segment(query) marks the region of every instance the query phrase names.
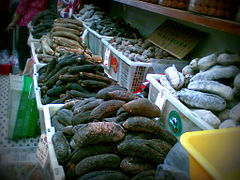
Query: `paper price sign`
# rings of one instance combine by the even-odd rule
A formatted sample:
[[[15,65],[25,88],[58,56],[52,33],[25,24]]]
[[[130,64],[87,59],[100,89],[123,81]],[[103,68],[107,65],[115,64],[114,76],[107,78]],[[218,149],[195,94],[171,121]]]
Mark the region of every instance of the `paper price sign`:
[[[81,37],[82,42],[85,43],[86,43],[85,40],[86,35],[87,37],[88,32],[88,31],[89,30],[85,29]]]
[[[43,134],[41,134],[37,149],[36,153],[36,157],[42,168],[44,168],[46,164],[48,156],[48,150],[47,137],[45,133]]]
[[[104,55],[104,59],[103,63],[104,61],[104,67],[105,65],[108,69],[109,68],[109,64],[110,54],[110,49],[108,48],[106,48]]]
[[[166,100],[162,92],[159,92],[157,95],[157,97],[155,101],[155,103],[161,110]]]

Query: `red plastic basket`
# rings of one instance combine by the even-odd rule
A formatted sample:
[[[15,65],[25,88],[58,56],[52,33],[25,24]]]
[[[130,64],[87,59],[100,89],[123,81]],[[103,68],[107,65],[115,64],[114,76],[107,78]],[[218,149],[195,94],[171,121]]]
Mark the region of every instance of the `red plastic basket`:
[[[14,64],[10,63],[12,64],[0,64],[0,75],[9,75],[11,71],[12,65]]]

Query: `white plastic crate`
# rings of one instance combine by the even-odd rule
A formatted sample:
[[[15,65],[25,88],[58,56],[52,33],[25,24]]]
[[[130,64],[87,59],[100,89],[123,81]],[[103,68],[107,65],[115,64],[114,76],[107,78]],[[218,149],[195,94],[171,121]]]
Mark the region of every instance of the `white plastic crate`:
[[[9,121],[8,126],[8,138],[11,139],[12,139],[17,116],[19,104],[20,102],[21,95],[23,83],[23,76],[14,75],[10,74],[9,77],[9,82],[10,86],[9,88],[8,105],[8,117]]]
[[[201,130],[214,129],[214,128],[204,121],[195,113],[194,113],[171,94],[170,94],[166,88],[164,88],[157,80],[163,75],[155,74],[148,74],[147,76],[147,80],[150,81],[149,95],[148,98],[149,100],[159,106],[161,113],[160,120],[169,131],[178,138],[180,138],[181,134],[182,134],[188,131],[194,131]]]
[[[39,117],[41,130],[45,130],[46,128],[44,122],[44,117],[43,108],[44,106],[41,101],[41,91],[38,85],[38,75],[37,71],[43,66],[45,65],[41,64],[34,64],[33,75],[34,91],[36,99],[37,106],[39,113]]]
[[[111,77],[119,82],[119,84],[127,88],[129,91],[134,92],[139,88],[145,79],[148,71],[151,66],[151,63],[135,62],[134,62],[130,60],[120,52],[116,50],[113,46],[107,42],[107,39],[102,38],[102,43],[104,44],[103,51],[103,65],[106,70]]]
[[[29,35],[27,43],[29,47],[31,47],[31,43],[40,43],[40,39],[36,39],[32,37],[34,36],[30,33],[32,32],[29,32]]]
[[[47,128],[45,124],[44,114],[43,110],[44,106],[45,106],[47,105],[43,105],[41,101],[41,90],[38,84],[38,82],[39,74],[37,73],[40,68],[46,64],[34,64],[33,74],[34,90],[36,98],[37,107],[39,112],[39,119],[41,124],[40,125],[42,130],[45,130]],[[58,104],[53,104],[56,105]]]
[[[53,127],[51,122],[51,118],[60,108],[64,106],[64,104],[47,104],[49,105],[45,105],[43,109],[44,109],[44,117],[45,121],[46,129]]]
[[[104,38],[109,40],[113,38],[114,37],[104,36],[103,36],[99,34],[95,31],[90,28],[84,23],[83,25],[86,30],[87,30],[86,35],[82,38],[84,38],[84,41],[87,46],[91,51],[92,53],[101,57],[103,56],[103,46],[104,46],[101,40]]]
[[[46,125],[46,131],[48,146],[48,161],[52,179],[57,180],[65,179],[65,175],[63,167],[60,165],[58,163],[54,148],[52,141],[52,137],[55,133],[55,129],[52,127],[51,122],[51,118],[56,112],[59,109],[63,106],[63,104],[61,105],[48,105],[44,106],[44,117]]]

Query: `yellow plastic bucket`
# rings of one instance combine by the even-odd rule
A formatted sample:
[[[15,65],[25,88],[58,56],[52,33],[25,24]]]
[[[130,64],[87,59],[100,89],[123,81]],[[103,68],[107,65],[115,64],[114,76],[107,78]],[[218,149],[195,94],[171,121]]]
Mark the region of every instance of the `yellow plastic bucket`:
[[[184,133],[180,138],[180,142],[189,153],[189,160],[190,176],[192,180],[198,180],[219,179],[223,180],[227,179],[232,180],[240,180],[240,127],[236,128],[232,128],[211,130],[198,131],[188,132]]]

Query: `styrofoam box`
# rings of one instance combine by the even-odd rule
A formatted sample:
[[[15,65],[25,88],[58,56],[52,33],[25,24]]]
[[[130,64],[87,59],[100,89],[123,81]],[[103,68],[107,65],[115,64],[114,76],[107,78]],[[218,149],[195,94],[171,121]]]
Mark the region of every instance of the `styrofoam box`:
[[[102,41],[104,45],[103,50],[103,65],[106,70],[111,77],[119,82],[119,84],[127,88],[129,91],[134,92],[139,88],[145,79],[148,71],[151,66],[151,63],[135,62],[133,62],[130,60],[120,52],[115,49],[111,44],[107,42],[108,40],[103,38]]]
[[[47,128],[45,124],[45,122],[43,110],[44,106],[45,106],[47,105],[43,105],[41,101],[41,90],[39,86],[38,87],[38,82],[39,74],[37,73],[40,68],[45,65],[47,64],[34,64],[33,74],[34,90],[36,98],[37,107],[39,112],[39,117],[41,129],[44,130]]]
[[[169,91],[165,88],[157,81],[162,75],[156,74],[148,74],[147,76],[147,80],[150,81],[150,85],[148,99],[152,102],[159,106],[161,113],[160,120],[169,131],[178,138],[180,138],[180,135],[188,131],[194,131],[201,130],[214,129],[214,128],[204,121],[195,113],[194,113],[182,103],[171,94],[170,95]]]
[[[52,137],[55,133],[55,130],[53,126],[52,128],[51,122],[51,118],[56,112],[59,109],[63,106],[63,104],[61,104],[56,105],[48,105],[44,106],[44,116],[46,124],[46,130],[48,146],[49,155],[48,156],[48,160],[50,168],[51,175],[52,179],[57,180],[65,179],[65,174],[62,166],[58,164],[58,163],[54,148],[52,141]]]

